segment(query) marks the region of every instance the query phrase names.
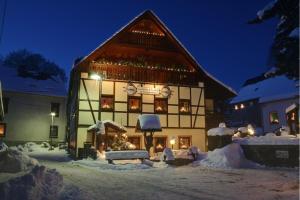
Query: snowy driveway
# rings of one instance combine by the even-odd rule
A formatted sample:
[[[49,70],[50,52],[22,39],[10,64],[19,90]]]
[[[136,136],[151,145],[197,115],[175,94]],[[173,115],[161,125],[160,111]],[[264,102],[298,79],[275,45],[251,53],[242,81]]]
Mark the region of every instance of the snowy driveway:
[[[293,170],[249,169],[237,169],[231,170],[211,169],[200,167],[193,167],[189,166],[174,168],[164,168],[133,170],[100,170],[97,168],[92,168],[68,162],[39,161],[50,168],[55,168],[63,175],[65,183],[77,186],[84,195],[84,199],[96,199],[100,200],[104,199],[125,200],[123,199],[152,200],[156,199],[165,200],[180,200],[189,199],[193,200],[197,199],[210,200],[223,199],[238,200],[249,199],[257,200],[264,199],[284,199],[295,200],[299,199],[299,184],[298,180],[299,174],[297,170]]]

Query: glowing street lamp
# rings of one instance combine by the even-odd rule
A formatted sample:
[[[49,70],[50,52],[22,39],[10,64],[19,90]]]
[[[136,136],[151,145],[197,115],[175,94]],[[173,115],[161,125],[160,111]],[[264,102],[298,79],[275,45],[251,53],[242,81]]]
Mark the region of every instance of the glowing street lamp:
[[[51,122],[50,137],[50,145],[49,150],[53,150],[52,143],[52,135],[51,135],[53,130],[54,118],[56,115],[56,113],[55,112],[51,112],[50,114],[51,118]]]

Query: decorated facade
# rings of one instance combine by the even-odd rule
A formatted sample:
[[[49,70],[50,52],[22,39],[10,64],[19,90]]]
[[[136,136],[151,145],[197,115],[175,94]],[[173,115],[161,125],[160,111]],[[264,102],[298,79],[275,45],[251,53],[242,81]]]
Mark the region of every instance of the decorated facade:
[[[155,114],[159,116],[162,131],[154,134],[153,146],[153,153],[161,152],[165,147],[171,147],[170,140],[174,141],[173,149],[184,149],[193,145],[199,147],[202,151],[206,151],[206,129],[216,125],[223,119],[222,112],[223,104],[225,100],[235,95],[234,91],[216,79],[206,72],[176,38],[172,33],[152,11],[145,11],[107,40],[88,55],[74,64],[70,78],[67,112],[69,139],[69,147],[73,155],[77,156],[79,148],[83,148],[86,143],[92,142],[92,135],[87,132],[87,128],[98,121],[111,120],[127,128],[128,141],[135,145],[136,149],[144,149],[144,139],[141,133],[136,132],[137,119],[140,114]]]

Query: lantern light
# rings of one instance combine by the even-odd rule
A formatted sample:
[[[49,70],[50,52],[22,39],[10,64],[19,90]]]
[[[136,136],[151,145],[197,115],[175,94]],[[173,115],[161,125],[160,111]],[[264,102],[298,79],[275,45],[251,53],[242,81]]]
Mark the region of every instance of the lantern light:
[[[101,80],[101,76],[97,74],[91,74],[90,77],[91,79],[96,80]]]

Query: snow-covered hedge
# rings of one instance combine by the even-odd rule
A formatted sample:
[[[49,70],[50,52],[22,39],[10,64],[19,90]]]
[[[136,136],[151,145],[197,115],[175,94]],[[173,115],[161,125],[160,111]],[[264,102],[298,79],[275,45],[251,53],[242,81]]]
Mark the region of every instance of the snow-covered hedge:
[[[232,135],[234,134],[234,130],[229,128],[227,128],[225,123],[220,123],[219,126],[220,127],[209,129],[207,133],[208,136],[217,136]]]

